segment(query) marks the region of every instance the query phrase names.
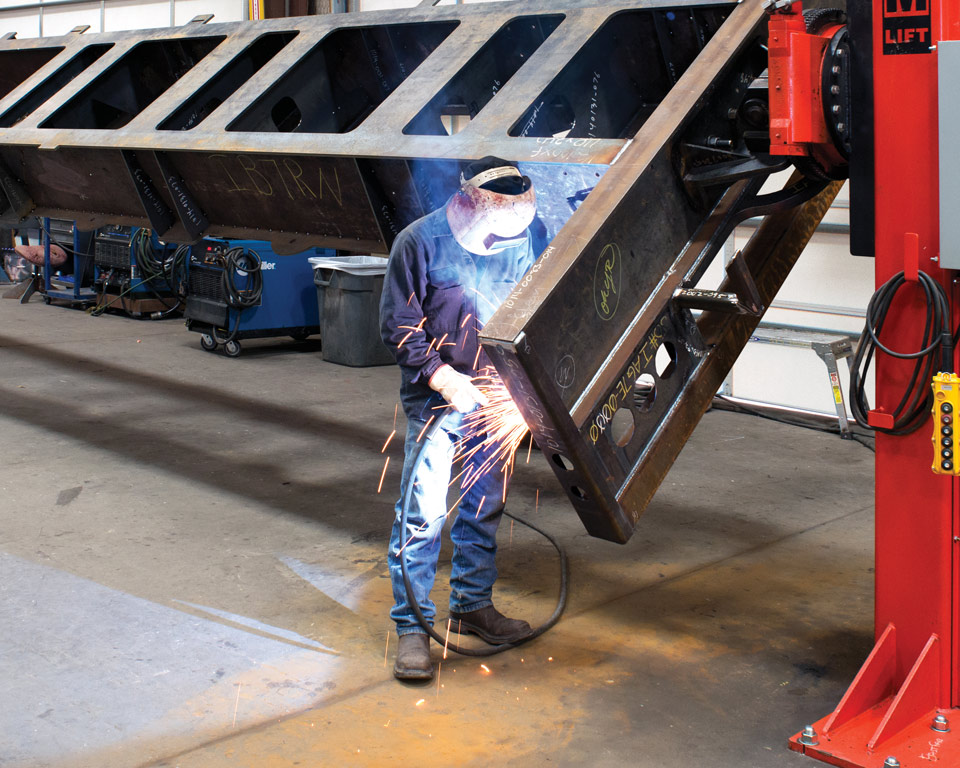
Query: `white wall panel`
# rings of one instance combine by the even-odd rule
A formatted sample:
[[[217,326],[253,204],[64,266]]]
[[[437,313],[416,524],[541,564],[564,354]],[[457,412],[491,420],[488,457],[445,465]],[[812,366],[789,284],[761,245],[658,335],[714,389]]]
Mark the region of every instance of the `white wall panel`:
[[[84,3],[74,6],[48,8],[43,10],[42,21],[40,12],[11,11],[5,14],[3,7],[23,3],[23,0],[0,0],[0,32],[16,31],[19,38],[62,36],[78,25],[90,25],[90,32],[144,29],[171,26],[171,2],[167,0],[132,0],[125,2],[106,0],[102,14],[99,2]],[[242,0],[174,0],[172,6],[176,25],[185,24],[196,15],[214,13],[214,22],[231,22],[243,20],[246,3]],[[104,20],[101,30],[101,16]]]
[[[359,10],[364,11],[405,8],[413,7],[419,5],[420,0],[360,0],[359,5]],[[502,2],[505,0],[462,0],[462,2],[456,2],[456,0],[442,0],[437,5],[450,5],[481,2]]]
[[[89,32],[100,32],[101,19],[99,2],[93,2],[88,4],[48,9],[44,9],[42,25],[42,36],[47,37],[59,36],[69,33],[71,29],[81,25],[90,25]],[[26,37],[26,34],[18,34],[18,37]]]
[[[38,37],[40,33],[39,28],[39,15],[27,13],[22,11],[5,13],[0,9],[0,34],[4,34],[12,32],[16,32],[19,38]]]
[[[105,11],[105,31],[117,31],[135,29],[144,29],[170,26],[170,8],[169,3],[159,2],[134,2],[128,3],[108,2]]]
[[[209,13],[215,13],[214,18],[210,23],[227,22],[235,22],[244,20],[244,3],[233,0],[217,0],[213,2],[209,0],[175,0],[175,25],[179,26],[187,23],[196,16]]]

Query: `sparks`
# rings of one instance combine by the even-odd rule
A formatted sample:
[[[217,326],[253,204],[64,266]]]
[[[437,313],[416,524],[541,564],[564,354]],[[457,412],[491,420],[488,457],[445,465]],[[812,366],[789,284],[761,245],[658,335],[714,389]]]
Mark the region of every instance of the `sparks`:
[[[464,436],[456,444],[457,458],[468,467],[460,487],[467,490],[482,476],[495,468],[504,473],[503,491],[505,497],[509,478],[513,470],[513,457],[529,431],[523,418],[498,374],[491,366],[487,366],[473,378],[474,385],[486,396],[487,405],[478,407],[463,418]],[[482,463],[470,461],[481,452],[484,456]],[[482,441],[474,438],[478,435],[484,435]]]
[[[409,331],[399,343],[398,345],[398,349],[400,349],[403,345],[410,337],[414,332],[415,331]]]
[[[484,496],[482,496],[477,508],[477,512],[476,513],[475,518],[478,518],[486,498],[485,494]]]
[[[386,459],[379,483],[377,492],[378,494],[381,492],[388,465],[389,465],[390,458],[389,455]]]
[[[473,287],[472,291],[473,290],[477,297],[481,299],[495,312],[499,307],[498,305],[493,303],[490,299],[483,294],[477,289]]]
[[[460,326],[462,330],[472,316],[472,314],[468,313],[462,322]]]
[[[408,297],[407,305],[409,306],[411,303],[415,295],[415,291],[411,293],[409,299]]]
[[[393,422],[393,426],[394,432],[396,429],[397,419],[398,415],[399,403],[395,403],[395,410]]]
[[[433,421],[436,415],[431,415],[429,420],[428,420],[419,434],[416,441],[418,444],[423,437],[430,425]]]
[[[448,617],[448,621],[446,633],[442,658],[445,660],[447,657],[447,653],[449,637],[452,619]]]
[[[421,525],[416,528],[410,537],[398,551],[398,555],[403,553],[406,547],[412,543],[416,539],[417,535],[423,532],[429,525],[429,521],[424,521]]]
[[[391,630],[387,629],[386,642],[384,661],[384,667],[388,666],[387,665],[387,658],[389,647],[389,642],[390,638]]]
[[[237,693],[235,705],[235,709],[233,719],[233,727],[236,728],[237,715],[239,703],[240,693],[242,686],[242,682],[237,683]]]
[[[385,452],[389,444],[397,432],[394,428],[388,437],[381,451],[381,454]]]
[[[416,702],[415,706],[418,707],[422,706],[425,702],[425,699],[422,698]]]
[[[480,666],[481,669],[485,675],[490,675],[491,671],[486,665],[481,663]]]

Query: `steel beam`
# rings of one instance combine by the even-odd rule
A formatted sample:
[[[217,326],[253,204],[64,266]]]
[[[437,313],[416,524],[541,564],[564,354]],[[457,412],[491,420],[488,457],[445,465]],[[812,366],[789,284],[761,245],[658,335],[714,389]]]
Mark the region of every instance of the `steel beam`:
[[[487,155],[550,166],[593,166],[599,179],[735,5],[655,0],[617,0],[599,5],[589,0],[516,0],[509,2],[222,24],[188,24],[179,28],[0,42],[0,122],[0,172],[20,183],[18,198],[31,202],[30,213],[76,219],[85,228],[107,222],[140,225],[174,222],[162,237],[189,242],[201,234],[270,239],[279,249],[294,250],[312,244],[383,253],[401,227],[442,203],[454,188],[461,163]],[[447,136],[443,119],[454,114],[471,118],[462,132]],[[8,223],[24,212],[0,201]]]

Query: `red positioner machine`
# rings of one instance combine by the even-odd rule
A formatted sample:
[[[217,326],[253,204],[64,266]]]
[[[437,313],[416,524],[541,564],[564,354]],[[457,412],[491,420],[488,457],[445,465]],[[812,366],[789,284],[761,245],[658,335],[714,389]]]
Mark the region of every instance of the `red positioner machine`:
[[[881,334],[887,349],[915,351],[928,318],[925,285],[943,288],[950,330],[958,328],[958,242],[950,235],[960,202],[954,195],[957,118],[952,104],[960,73],[953,47],[960,38],[960,1],[948,0],[850,0],[846,27],[826,16],[817,24],[805,23],[798,4],[771,4],[769,25],[771,132],[772,152],[816,163],[829,173],[838,153],[849,152],[851,180],[852,252],[874,256],[878,290],[893,279],[902,281]],[[910,392],[914,360],[876,354],[876,404],[866,417],[876,431],[876,561],[875,646],[835,710],[791,738],[791,748],[823,762],[846,768],[910,767],[928,765],[960,766],[960,490],[954,456],[954,419],[960,410],[954,343],[943,340],[944,358],[919,386],[933,394],[932,419],[927,411],[915,430],[899,429],[895,413],[905,391]]]

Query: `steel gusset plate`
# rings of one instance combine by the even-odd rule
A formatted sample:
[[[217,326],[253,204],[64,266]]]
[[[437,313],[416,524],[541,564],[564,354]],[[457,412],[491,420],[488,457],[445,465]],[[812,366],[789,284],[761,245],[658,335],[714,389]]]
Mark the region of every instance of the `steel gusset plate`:
[[[766,64],[762,46],[766,24],[759,1],[742,2],[635,136],[632,142],[483,330],[481,340],[590,535],[622,543],[629,539],[641,515],[771,301],[840,187],[791,179],[782,195],[759,196],[765,176],[753,174],[725,185],[697,186],[684,182],[684,171],[692,165],[727,161],[723,153],[704,153],[704,130],[721,129],[725,117]],[[718,290],[734,293],[746,274],[760,306],[753,315],[704,310],[697,318],[674,297],[678,291],[694,285],[739,220],[758,213],[766,217],[739,257],[739,269]]]

